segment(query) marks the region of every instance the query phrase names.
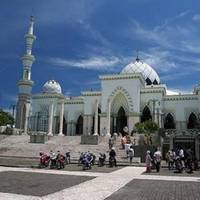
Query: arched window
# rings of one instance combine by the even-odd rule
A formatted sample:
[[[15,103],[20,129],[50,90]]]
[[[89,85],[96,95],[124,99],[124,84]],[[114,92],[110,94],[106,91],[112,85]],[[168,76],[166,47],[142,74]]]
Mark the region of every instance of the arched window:
[[[76,128],[76,134],[78,135],[82,135],[83,133],[83,117],[80,115],[77,121]]]
[[[172,115],[173,114],[168,113],[166,117],[165,116],[164,124],[164,128],[167,129],[175,129],[175,124],[174,119]]]
[[[118,133],[120,133],[124,134],[123,128],[126,126],[127,126],[127,119],[125,111],[123,107],[120,107],[118,111],[117,118],[116,128]]]
[[[196,115],[192,112],[189,117],[188,120],[187,128],[189,129],[193,129],[196,128],[197,123],[197,119]]]
[[[143,110],[141,118],[141,122],[147,121],[148,120],[152,120],[151,112],[148,106],[145,106],[145,108]]]

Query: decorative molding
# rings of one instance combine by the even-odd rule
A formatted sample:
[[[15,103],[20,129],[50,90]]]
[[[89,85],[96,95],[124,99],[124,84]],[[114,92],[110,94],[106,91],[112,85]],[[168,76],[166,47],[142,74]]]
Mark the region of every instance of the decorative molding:
[[[164,96],[166,93],[166,88],[164,86],[162,87],[163,86],[159,87],[151,86],[153,87],[147,87],[143,89],[140,90],[140,92],[141,94],[146,93],[162,93]]]
[[[102,80],[113,80],[128,79],[139,79],[144,86],[145,84],[145,80],[142,75],[141,73],[124,73],[122,74],[117,74],[109,75],[105,75],[99,76],[99,79]]]
[[[93,117],[95,115],[91,114],[84,114],[83,117]]]
[[[127,109],[133,112],[133,104],[131,96],[130,96],[128,91],[121,86],[119,86],[115,88],[109,96],[108,99],[111,99],[109,100],[113,101],[117,95],[121,92],[124,96],[126,99],[128,104],[128,108]]]
[[[18,81],[18,86],[23,85],[33,86],[34,82],[31,80],[24,80],[22,79]]]
[[[105,112],[101,113],[99,113],[99,116],[102,117],[107,117],[107,113]]]
[[[38,94],[32,95],[32,99],[42,99],[53,98],[57,98],[61,99],[66,100],[66,97],[62,94],[55,94],[57,93],[53,94],[42,93]]]
[[[131,112],[129,112],[127,116],[130,117],[140,117],[141,115],[141,113]]]
[[[101,96],[101,92],[99,91],[85,91],[80,93],[84,96]]]
[[[176,101],[191,100],[198,100],[198,96],[197,95],[193,95],[187,94],[189,95],[175,95],[165,96],[163,99],[163,101]]]

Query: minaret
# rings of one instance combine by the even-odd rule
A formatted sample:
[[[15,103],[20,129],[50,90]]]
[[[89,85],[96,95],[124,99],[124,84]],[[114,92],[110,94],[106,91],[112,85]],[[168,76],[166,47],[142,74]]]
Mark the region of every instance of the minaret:
[[[25,134],[27,133],[28,123],[28,118],[30,106],[31,98],[31,94],[33,83],[31,79],[31,69],[32,65],[35,60],[35,58],[32,54],[32,45],[36,38],[36,37],[33,33],[34,22],[34,18],[31,16],[30,20],[30,24],[27,35],[26,33],[25,35],[26,51],[26,53],[21,57],[23,68],[23,72],[22,77],[23,78],[18,81],[18,86],[19,90],[17,106],[16,115],[16,128],[23,129]]]

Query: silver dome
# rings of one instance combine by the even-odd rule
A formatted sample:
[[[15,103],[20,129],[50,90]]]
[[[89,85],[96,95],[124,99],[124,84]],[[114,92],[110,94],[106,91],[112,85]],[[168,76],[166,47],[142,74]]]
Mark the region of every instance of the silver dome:
[[[47,93],[54,94],[52,93],[61,94],[62,92],[61,87],[59,83],[54,80],[50,80],[46,82],[43,86],[43,93]]]
[[[156,84],[154,85],[159,84],[160,84],[160,79],[158,75],[154,69],[150,66],[147,64],[143,62],[139,59],[137,58],[135,62],[132,62],[124,67],[124,69],[120,72],[123,73],[141,73],[146,81],[147,85]]]

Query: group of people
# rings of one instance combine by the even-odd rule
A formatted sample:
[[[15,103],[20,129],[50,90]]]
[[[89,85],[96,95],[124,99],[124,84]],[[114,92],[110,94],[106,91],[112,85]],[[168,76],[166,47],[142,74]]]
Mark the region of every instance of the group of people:
[[[146,172],[149,173],[150,173],[152,168],[155,168],[158,173],[160,170],[161,165],[161,161],[162,157],[161,152],[159,148],[157,148],[154,153],[152,153],[148,150],[146,153],[145,161],[146,165]]]
[[[66,152],[64,156],[60,151],[56,151],[58,152],[56,153],[51,150],[49,153],[49,154],[42,152],[39,153],[40,157],[40,162],[39,167],[41,168],[48,167],[52,169],[53,168],[61,169],[65,167],[66,164],[70,164],[70,152]]]
[[[166,161],[168,164],[168,169],[171,170],[175,169],[177,173],[178,171],[180,174],[184,170],[189,173],[192,173],[193,171],[193,169],[198,169],[198,162],[196,158],[195,160],[194,153],[190,148],[186,149],[181,148],[183,147],[179,147],[175,149],[173,149],[168,151],[165,157],[166,157]]]

